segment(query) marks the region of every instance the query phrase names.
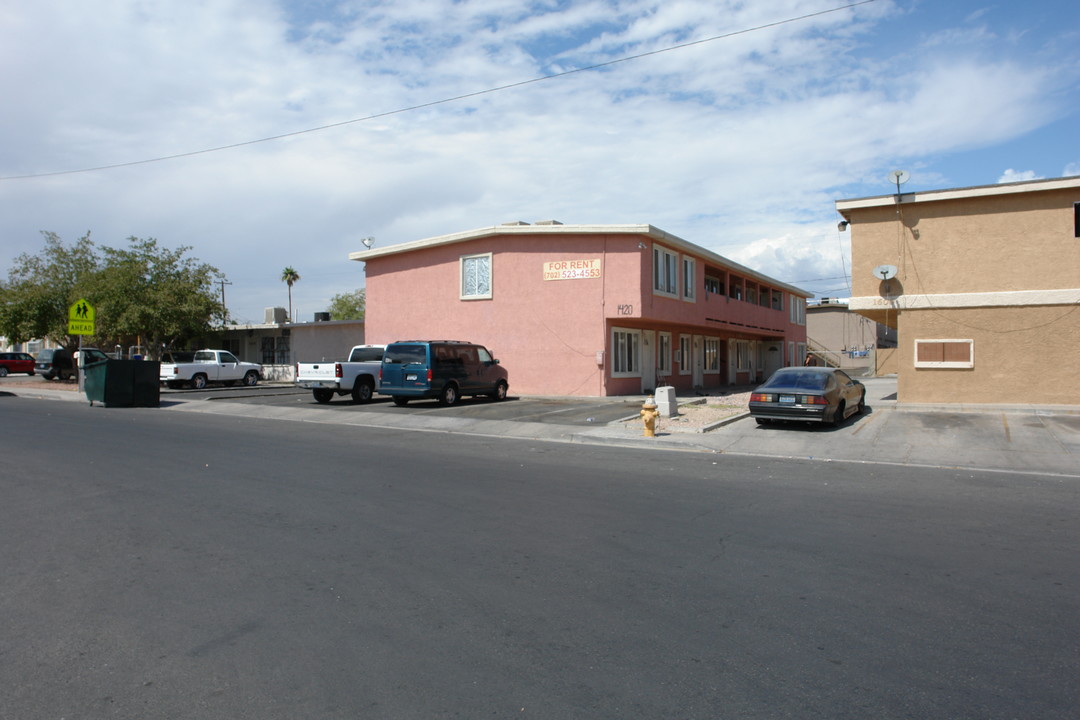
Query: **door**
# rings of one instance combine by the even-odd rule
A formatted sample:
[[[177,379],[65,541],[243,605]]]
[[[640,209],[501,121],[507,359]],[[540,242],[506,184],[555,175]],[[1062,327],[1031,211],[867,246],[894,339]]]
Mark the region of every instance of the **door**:
[[[694,335],[692,339],[692,387],[699,388],[704,386],[704,345],[703,336],[698,335]]]
[[[655,392],[657,384],[656,363],[656,336],[655,331],[643,330],[641,334],[643,346],[641,360],[641,392],[646,393]]]
[[[783,366],[784,359],[783,344],[780,342],[771,342],[766,344],[764,363],[764,378],[767,379],[778,369]]]

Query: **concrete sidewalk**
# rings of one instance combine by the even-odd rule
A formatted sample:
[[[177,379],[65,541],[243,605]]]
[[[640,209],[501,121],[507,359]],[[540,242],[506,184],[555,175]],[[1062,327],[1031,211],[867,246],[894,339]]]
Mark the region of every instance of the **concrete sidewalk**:
[[[587,427],[546,423],[442,417],[436,414],[327,412],[323,407],[295,407],[216,401],[188,401],[170,396],[161,406],[167,412],[194,412],[267,419],[549,441],[601,444],[632,447],[816,460],[992,470],[1014,473],[1048,474],[1080,478],[1080,406],[953,406],[897,405],[895,378],[866,378],[868,410],[864,415],[852,417],[837,428],[796,424],[759,426],[747,415],[704,433],[665,432],[662,422],[657,438],[644,438],[640,428],[617,423],[605,426]],[[88,402],[82,393],[34,387],[5,386],[0,391],[22,396]]]

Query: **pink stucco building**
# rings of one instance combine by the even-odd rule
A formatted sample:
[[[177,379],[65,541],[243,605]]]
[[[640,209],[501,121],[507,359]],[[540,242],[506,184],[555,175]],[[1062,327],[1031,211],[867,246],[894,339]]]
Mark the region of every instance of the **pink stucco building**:
[[[509,371],[512,393],[569,396],[637,395],[670,384],[683,396],[695,389],[756,382],[784,364],[799,364],[805,353],[805,299],[812,294],[773,279],[649,225],[566,225],[550,221],[535,224],[513,223],[352,253],[349,258],[366,263],[366,337],[369,344],[411,339],[444,339],[472,341],[487,346]]]

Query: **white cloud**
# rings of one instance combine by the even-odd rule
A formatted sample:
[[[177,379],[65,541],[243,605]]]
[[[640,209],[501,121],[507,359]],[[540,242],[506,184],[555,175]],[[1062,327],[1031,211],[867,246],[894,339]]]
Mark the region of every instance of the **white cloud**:
[[[999,178],[997,182],[1002,183],[1019,182],[1040,179],[1034,171],[1018,171],[1011,168],[1005,170]]]
[[[893,1],[881,3],[401,114],[393,111],[826,9],[826,0],[780,0],[769,4],[711,0],[591,0],[577,3],[426,0],[303,3],[221,0],[211,3],[149,4],[118,0],[91,4],[69,1],[8,4],[0,12],[0,64],[16,71],[0,74],[7,111],[0,115],[0,177],[105,165],[220,146],[386,113],[383,117],[256,145],[102,172],[0,182],[0,269],[20,252],[40,250],[39,230],[53,230],[72,240],[91,228],[99,242],[116,245],[129,235],[157,237],[165,245],[185,245],[229,275],[229,306],[239,318],[261,319],[262,307],[287,301],[279,270],[291,264],[303,275],[292,294],[307,316],[362,281],[361,265],[345,259],[370,234],[380,246],[518,219],[600,223],[648,222],[786,281],[842,276],[833,200],[887,192],[886,172],[904,166],[917,182],[975,184],[943,159],[1029,135],[1066,116],[1076,77],[1006,46],[991,53],[993,13],[979,15],[979,28],[930,26],[924,46],[882,49],[898,22],[941,22],[927,3],[901,12]],[[826,280],[806,287],[828,292],[841,283]],[[961,32],[964,43],[940,40]]]

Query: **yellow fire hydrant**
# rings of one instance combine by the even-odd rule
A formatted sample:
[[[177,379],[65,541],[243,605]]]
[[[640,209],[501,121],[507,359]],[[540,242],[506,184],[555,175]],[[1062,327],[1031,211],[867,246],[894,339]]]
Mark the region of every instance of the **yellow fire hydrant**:
[[[655,437],[656,424],[660,414],[652,396],[649,396],[643,405],[640,413],[644,426],[643,437]]]

